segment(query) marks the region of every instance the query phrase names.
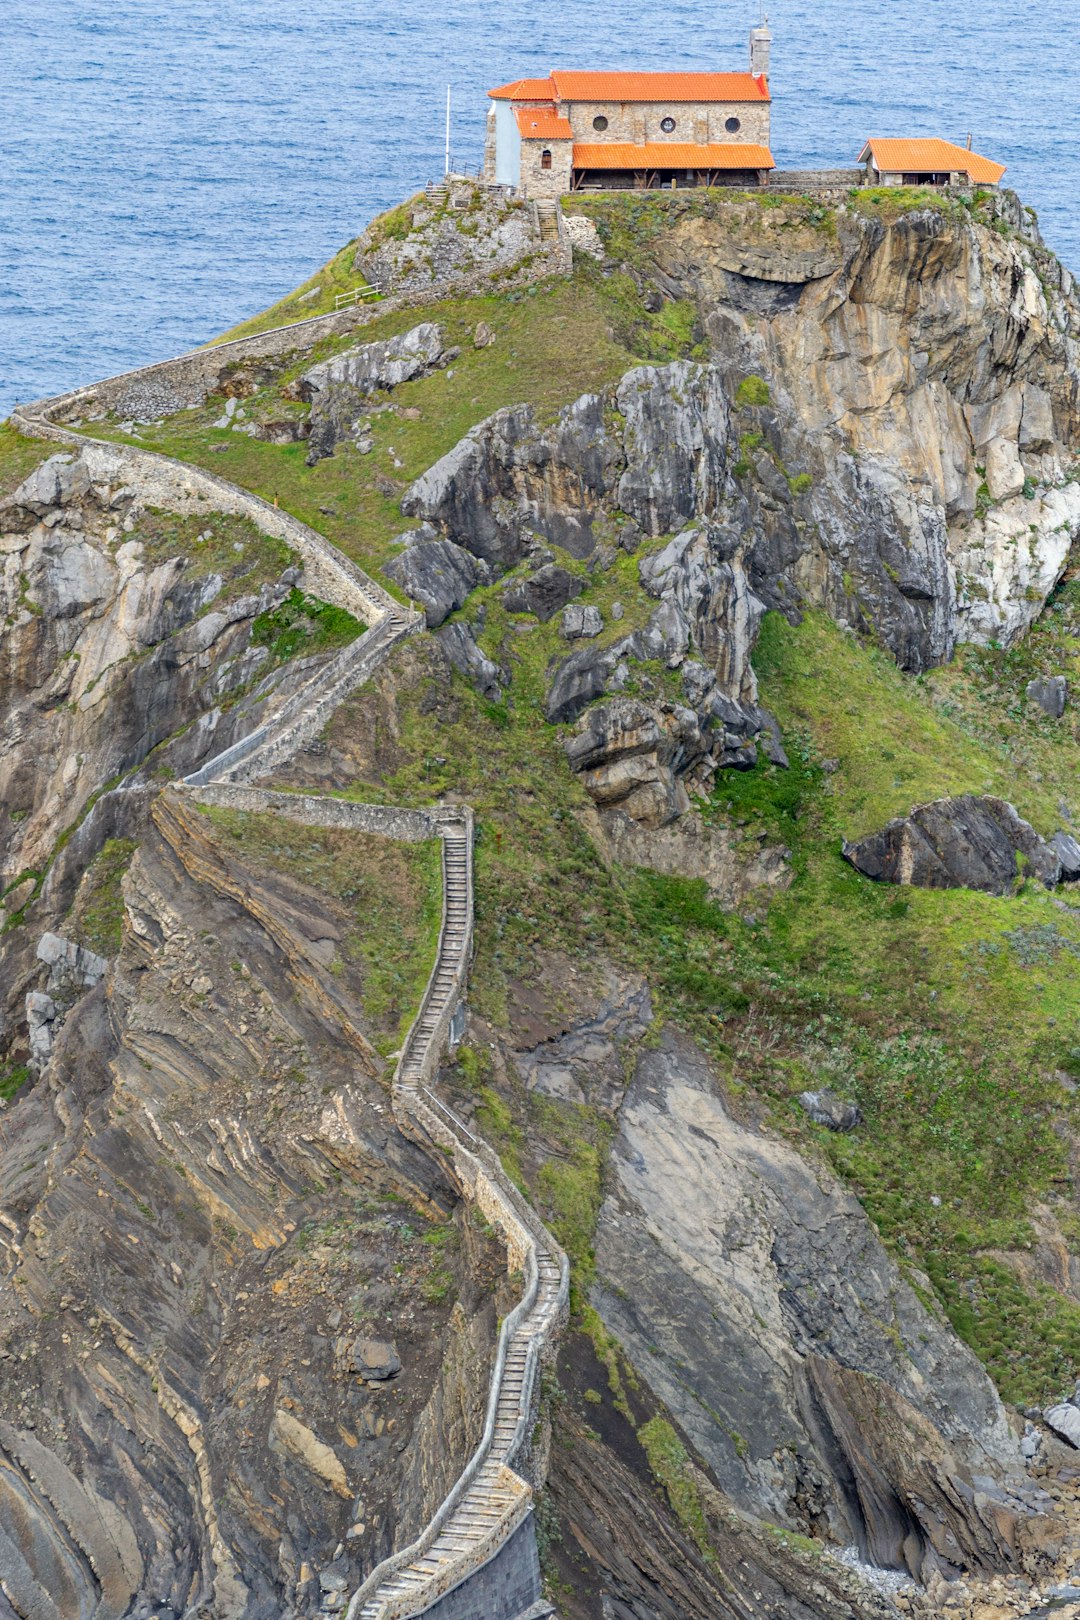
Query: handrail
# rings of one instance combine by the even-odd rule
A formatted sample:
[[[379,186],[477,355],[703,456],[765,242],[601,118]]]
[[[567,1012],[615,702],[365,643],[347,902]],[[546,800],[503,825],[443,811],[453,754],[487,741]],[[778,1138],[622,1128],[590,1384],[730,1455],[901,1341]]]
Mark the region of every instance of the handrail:
[[[382,296],[378,289],[366,284],[335,295],[334,304],[335,312],[363,301],[380,298]]]
[[[472,1142],[479,1145],[478,1140],[454,1111],[425,1085],[422,1089],[429,1103],[439,1109],[453,1129],[458,1130]]]
[[[346,1611],[345,1620],[354,1620],[363,1603],[394,1574],[424,1554],[433,1543],[486,1461],[493,1441],[506,1359],[510,1341],[518,1325],[534,1304],[539,1285],[539,1272],[534,1253],[530,1252],[528,1266],[528,1284],[524,1296],[504,1320],[500,1331],[490,1386],[487,1412],[482,1436],[471,1458],[446,1497],[417,1539],[409,1546],[383,1560],[371,1573],[353,1596]]]

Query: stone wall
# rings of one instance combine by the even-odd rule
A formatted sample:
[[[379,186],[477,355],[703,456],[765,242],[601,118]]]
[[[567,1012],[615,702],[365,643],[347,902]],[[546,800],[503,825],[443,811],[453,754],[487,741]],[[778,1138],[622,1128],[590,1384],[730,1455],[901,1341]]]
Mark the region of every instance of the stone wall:
[[[438,836],[439,821],[432,812],[383,805],[358,803],[327,797],[316,797],[236,784],[214,782],[195,788],[195,802],[239,811],[282,814],[304,825],[359,831],[400,841],[421,842]]]
[[[520,188],[523,194],[533,200],[557,199],[571,190],[572,170],[572,142],[568,140],[523,140],[521,146]],[[543,169],[542,158],[545,150],[551,154],[551,168]]]
[[[563,103],[561,110],[569,120],[577,142],[632,142],[755,143],[768,145],[770,140],[770,103],[765,101],[713,103],[655,103],[597,102]],[[607,128],[600,132],[594,128],[593,119],[599,116],[608,119]],[[739,131],[726,130],[726,121],[734,116],[740,120]],[[669,117],[675,120],[675,129],[666,133],[661,127],[662,120]]]
[[[426,1620],[491,1620],[495,1617],[505,1617],[510,1620],[531,1608],[542,1588],[533,1514],[531,1512],[489,1562],[425,1611]]]
[[[793,191],[839,188],[846,189],[864,186],[867,180],[862,169],[856,167],[846,169],[794,170],[787,171],[775,170],[769,174],[768,186]]]

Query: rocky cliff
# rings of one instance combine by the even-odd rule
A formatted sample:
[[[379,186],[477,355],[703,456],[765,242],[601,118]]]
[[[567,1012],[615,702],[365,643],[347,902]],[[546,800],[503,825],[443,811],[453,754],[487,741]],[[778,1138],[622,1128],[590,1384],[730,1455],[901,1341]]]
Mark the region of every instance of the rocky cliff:
[[[574,199],[572,277],[520,284],[534,243],[522,211],[463,192],[394,212],[360,240],[359,268],[402,302],[364,312],[370,330],[282,338],[186,398],[120,421],[94,392],[56,408],[92,435],[154,447],[279,501],[422,608],[429,633],[404,640],[266,780],[280,788],[422,806],[461,799],[477,813],[476,953],[461,1044],[437,1083],[468,1131],[491,1142],[572,1257],[572,1315],[531,1442],[542,1569],[563,1620],[1036,1615],[1052,1593],[1077,1606],[1080,1529],[1067,1402],[1080,1369],[1075,1012],[1080,986],[1080,924],[1063,855],[1076,825],[1080,403],[1074,287],[1015,200],[862,193],[827,199],[689,195]],[[351,835],[197,806],[167,784],[279,708],[359,626],[309,594],[298,555],[234,514],[164,512],[137,489],[94,479],[74,448],[5,486],[2,1029],[0,1144],[0,1599],[19,1616],[336,1614],[379,1557],[417,1533],[454,1479],[478,1432],[496,1320],[509,1303],[500,1253],[443,1168],[391,1125],[385,1080],[432,950],[431,867]],[[493,280],[424,306],[425,287],[494,270]]]

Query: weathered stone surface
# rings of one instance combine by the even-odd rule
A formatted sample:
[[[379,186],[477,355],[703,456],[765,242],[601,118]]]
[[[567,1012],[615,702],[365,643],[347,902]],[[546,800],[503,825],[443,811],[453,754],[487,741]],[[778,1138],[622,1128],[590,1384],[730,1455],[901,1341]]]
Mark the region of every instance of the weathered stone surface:
[[[448,615],[463,605],[472,589],[487,580],[488,572],[484,564],[466,550],[450,541],[435,537],[433,530],[425,527],[402,537],[406,542],[404,551],[385,565],[384,572],[424,609],[429,629],[441,625]]]
[[[1044,1416],[1048,1425],[1072,1447],[1080,1450],[1080,1410],[1068,1401],[1046,1408]]]
[[[47,932],[41,937],[36,950],[36,957],[52,969],[50,977],[57,982],[68,979],[88,988],[97,983],[107,969],[107,959],[51,932]]]
[[[552,723],[568,722],[576,719],[596,699],[602,696],[619,660],[619,655],[614,648],[585,646],[570,654],[558,668],[549,686],[544,705],[545,717]]]
[[[523,559],[538,537],[561,546],[573,556],[588,556],[595,547],[592,526],[605,498],[614,495],[622,452],[605,425],[605,401],[602,395],[586,395],[561,411],[551,428],[538,429],[531,407],[517,406],[500,411],[475,428],[408,489],[401,505],[404,515],[429,520],[453,540],[502,571]]]
[[[514,1052],[513,1063],[528,1089],[566,1101],[612,1110],[621,1102],[626,1082],[626,1048],[646,1034],[653,1018],[652,998],[646,979],[619,975],[610,972],[597,1006],[564,1032],[529,1049]]]
[[[621,865],[642,867],[672,876],[701,878],[713,899],[729,910],[768,902],[771,895],[789,887],[792,877],[790,851],[779,845],[763,845],[747,851],[739,835],[715,826],[692,813],[658,827],[647,827],[627,814],[625,805],[598,811],[594,834],[595,842]]]
[[[314,1432],[291,1414],[279,1408],[275,1413],[270,1432],[285,1448],[340,1496],[351,1498],[352,1492],[343,1464],[333,1448],[320,1440]]]
[[[354,265],[384,294],[420,291],[454,276],[507,269],[541,246],[530,210],[519,200],[467,183],[453,182],[449,208],[442,198],[428,198],[422,194],[408,203],[410,229],[404,239],[385,233],[382,219],[378,219],[359,237]]]
[[[28,1031],[28,1043],[31,1062],[39,1068],[44,1067],[51,1053],[53,1041],[53,1027],[58,1010],[52,997],[43,992],[33,991],[26,995],[25,1008]]]
[[[571,604],[562,609],[561,633],[567,640],[590,639],[600,634],[603,629],[603,622],[599,609],[592,605]]]
[[[493,702],[502,696],[506,684],[502,669],[482,652],[468,626],[460,622],[443,626],[437,633],[436,638],[455,669],[475,686],[486,699]]]
[[[1060,881],[1061,863],[1053,847],[1042,840],[1010,804],[998,798],[963,795],[916,806],[908,816],[894,819],[881,832],[842,847],[844,856],[856,869],[875,880],[931,888],[967,887],[999,895],[1010,894],[1019,875],[1029,869],[1049,887]]]
[[[0,503],[0,524],[5,528],[21,517],[45,517],[51,510],[79,502],[90,491],[90,476],[85,461],[70,454],[58,454],[48,458],[35,468],[10,496]]]
[[[441,329],[436,323],[424,322],[403,334],[379,341],[358,345],[316,365],[302,375],[298,387],[299,397],[311,403],[308,464],[332,454],[336,443],[352,435],[356,418],[378,395],[431,372],[448,361]]]
[[[635,699],[617,698],[589,709],[566,746],[569,762],[596,803],[604,807],[618,806],[634,819],[649,827],[660,827],[689,809],[689,799],[682,778],[707,752],[695,711],[667,704],[653,708]]]
[[[861,1113],[856,1105],[845,1102],[828,1089],[802,1092],[798,1100],[812,1121],[817,1124],[838,1132],[852,1131],[861,1121]]]
[[[1016,1497],[1026,1490],[1018,1444],[995,1392],[975,1358],[940,1319],[926,1311],[886,1254],[856,1200],[821,1170],[804,1163],[787,1145],[732,1120],[704,1057],[684,1038],[666,1033],[658,1048],[643,1054],[621,1110],[608,1192],[596,1236],[598,1279],[591,1299],[644,1378],[669,1408],[736,1505],[783,1526],[866,1547],[871,1562],[923,1575],[938,1567],[996,1568],[1013,1556],[1019,1521],[1039,1511],[1039,1502]]]
[[[697,515],[708,515],[717,508],[723,491],[727,466],[730,417],[724,382],[719,370],[682,361],[655,368],[640,368],[627,374],[614,390],[616,407],[624,419],[623,442],[626,465],[618,484],[618,505],[634,519],[645,534],[660,535],[674,531]]]
[[[401,1360],[393,1344],[388,1341],[368,1338],[359,1338],[351,1345],[350,1358],[353,1369],[363,1377],[377,1381],[390,1380],[402,1371]]]
[[[291,877],[247,866],[181,794],[161,794],[124,882],[129,924],[109,981],[81,998],[54,1039],[50,1070],[5,1113],[0,1148],[5,1279],[0,1291],[0,1560],[6,1594],[18,1570],[17,1614],[205,1613],[226,1620],[292,1610],[310,1575],[317,1606],[320,1570],[341,1573],[334,1549],[350,1526],[362,1526],[343,1551],[348,1591],[394,1545],[414,1539],[474,1448],[481,1428],[496,1321],[499,1249],[467,1229],[446,1254],[453,1296],[435,1304],[405,1275],[417,1258],[416,1224],[459,1217],[458,1196],[437,1165],[385,1123],[386,1095],[354,969],[335,974],[318,946],[356,924],[356,908]],[[394,1315],[394,1346],[372,1348],[360,1383],[334,1354],[343,1311],[354,1324],[349,1339],[385,1340],[387,1312]],[[380,1213],[357,1220],[359,1186]],[[55,965],[66,957],[61,934],[44,949]],[[47,1023],[51,999],[35,992],[35,1010]]]
[[[695,647],[700,651],[721,690],[736,701],[755,702],[757,694],[750,658],[766,605],[752,592],[745,570],[744,549],[737,534],[725,525],[698,523],[678,534],[666,547],[640,561],[639,574],[643,587],[653,595],[674,601],[681,608],[692,631]]]
[[[1065,711],[1068,695],[1068,681],[1063,675],[1040,676],[1027,683],[1025,690],[1027,698],[1052,718],[1060,719]]]
[[[1074,881],[1080,877],[1080,841],[1072,834],[1059,830],[1053,836],[1050,843],[1060,863],[1062,881]]]
[[[530,613],[542,622],[548,622],[556,613],[581,592],[584,583],[580,577],[555,564],[545,564],[534,573],[504,593],[503,602],[509,613]]]

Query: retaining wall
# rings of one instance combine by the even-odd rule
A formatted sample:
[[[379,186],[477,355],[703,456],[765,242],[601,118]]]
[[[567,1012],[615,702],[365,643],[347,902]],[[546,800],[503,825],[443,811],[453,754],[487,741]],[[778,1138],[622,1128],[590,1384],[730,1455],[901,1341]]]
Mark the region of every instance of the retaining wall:
[[[491,1559],[425,1611],[426,1620],[491,1620],[491,1616],[516,1616],[529,1609],[542,1587],[534,1524],[531,1512]]]
[[[827,188],[843,188],[862,187],[867,185],[865,173],[861,168],[846,169],[797,170],[787,171],[774,170],[769,174],[768,189],[801,190]]]
[[[440,823],[432,812],[282,792],[243,785],[212,783],[198,789],[197,802],[241,811],[278,813],[305,825],[360,831],[400,841],[419,842],[438,836]]]

